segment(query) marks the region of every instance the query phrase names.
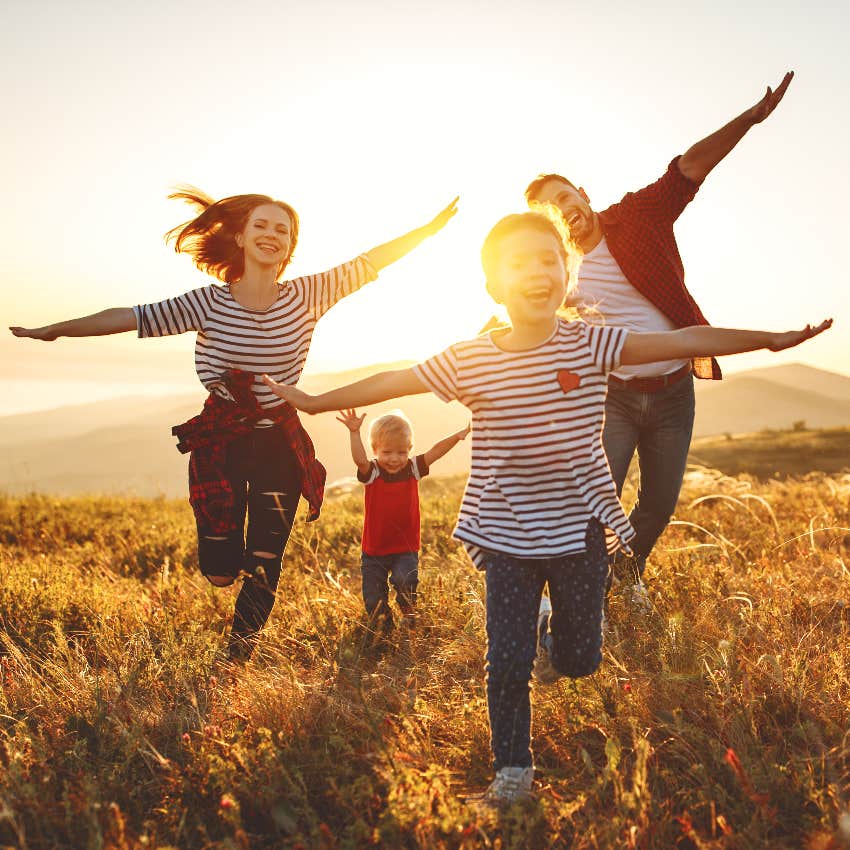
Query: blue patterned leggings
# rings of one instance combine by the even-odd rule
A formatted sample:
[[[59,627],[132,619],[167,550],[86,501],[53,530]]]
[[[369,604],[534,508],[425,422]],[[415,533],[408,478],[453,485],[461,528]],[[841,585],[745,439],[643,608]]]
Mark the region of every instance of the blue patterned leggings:
[[[562,674],[575,678],[593,674],[601,662],[602,633],[601,626],[603,598],[608,565],[603,529],[598,521],[591,519],[586,532],[586,551],[558,557],[538,559],[522,559],[491,552],[486,559],[487,683],[488,708],[495,770],[508,766],[532,766],[530,686],[531,673],[537,647],[537,615],[544,585],[548,583],[553,610],[550,620],[552,665]]]

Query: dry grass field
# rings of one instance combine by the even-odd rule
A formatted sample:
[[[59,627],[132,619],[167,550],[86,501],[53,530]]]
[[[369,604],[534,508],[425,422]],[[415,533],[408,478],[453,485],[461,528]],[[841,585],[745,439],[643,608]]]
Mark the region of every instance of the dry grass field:
[[[372,647],[362,624],[358,568],[360,495],[331,497],[318,524],[299,523],[290,544],[275,610],[254,660],[239,670],[216,661],[233,606],[233,591],[215,591],[196,571],[193,516],[182,501],[0,496],[0,848],[136,850],[143,848],[630,848],[839,850],[850,846],[850,477],[836,472],[765,481],[695,468],[688,475],[676,520],[665,534],[649,567],[652,611],[640,614],[614,593],[603,667],[591,678],[533,690],[537,785],[535,799],[493,815],[467,806],[463,798],[490,780],[484,681],[484,583],[449,537],[462,486],[460,478],[423,482],[422,600],[418,625],[383,648]]]

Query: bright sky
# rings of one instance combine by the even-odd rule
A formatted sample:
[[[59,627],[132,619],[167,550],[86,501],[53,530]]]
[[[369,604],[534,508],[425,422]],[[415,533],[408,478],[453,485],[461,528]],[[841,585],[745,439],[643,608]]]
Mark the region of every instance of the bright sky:
[[[477,331],[492,312],[477,258],[483,236],[501,215],[523,208],[523,188],[539,171],[560,171],[586,188],[597,210],[658,177],[671,158],[751,105],[791,67],[797,73],[785,99],[768,121],[754,129],[710,177],[676,229],[692,292],[713,324],[783,330],[833,315],[837,327],[806,347],[776,355],[759,353],[726,360],[726,371],[797,361],[834,371],[849,372],[850,280],[846,262],[850,67],[846,47],[850,18],[847,4],[772,3],[609,2],[432,0],[428,4],[311,0],[307,2],[149,2],[142,4],[5,0],[0,35],[0,98],[5,128],[0,140],[0,231],[3,235],[2,325],[38,325],[99,310],[162,299],[209,281],[163,243],[163,232],[188,217],[187,209],[164,198],[172,185],[189,181],[215,196],[258,191],[288,200],[300,213],[302,234],[290,275],[324,269],[427,221],[457,193],[461,211],[444,231],[331,312],[318,328],[307,369],[316,372],[426,356]],[[66,356],[78,342],[42,343],[5,339],[0,390],[23,392],[15,363],[48,362],[52,403],[65,403],[63,386],[83,400],[121,391],[121,381],[100,379],[96,362],[81,372]],[[106,362],[176,347],[184,351],[190,381],[192,339],[141,343],[127,336],[87,341]],[[0,413],[44,405],[44,386],[34,377],[25,401],[0,403]]]

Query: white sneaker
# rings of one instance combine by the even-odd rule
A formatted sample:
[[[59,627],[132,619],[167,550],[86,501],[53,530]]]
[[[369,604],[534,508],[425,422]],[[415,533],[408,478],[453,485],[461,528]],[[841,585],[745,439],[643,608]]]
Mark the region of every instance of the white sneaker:
[[[630,601],[633,609],[637,612],[643,614],[649,614],[652,609],[652,604],[646,587],[640,579],[632,586],[630,593]]]
[[[533,678],[541,684],[552,684],[563,675],[555,669],[551,661],[551,634],[549,630],[549,621],[552,611],[551,600],[546,596],[542,596],[539,610],[537,626],[538,643],[537,652],[532,671]]]
[[[509,805],[520,800],[526,799],[531,796],[534,773],[534,767],[504,767],[497,771],[494,779],[482,796],[481,801],[493,805]]]

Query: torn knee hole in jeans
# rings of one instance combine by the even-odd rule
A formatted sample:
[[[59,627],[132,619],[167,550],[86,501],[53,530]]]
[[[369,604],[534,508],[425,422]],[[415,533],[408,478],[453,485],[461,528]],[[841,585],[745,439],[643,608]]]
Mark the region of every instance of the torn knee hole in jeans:
[[[288,527],[292,524],[287,519],[287,513],[282,500],[289,494],[282,491],[263,491],[262,495],[268,498],[272,503],[267,509],[278,514],[282,522]]]
[[[256,563],[253,568],[247,571],[247,578],[260,580],[264,584],[268,584],[265,568],[262,563]],[[252,550],[251,557],[269,562],[273,562],[278,560],[281,556],[275,553],[261,550]]]
[[[227,587],[234,583],[235,579],[231,576],[219,575],[207,575],[206,578],[213,586],[220,587]]]

